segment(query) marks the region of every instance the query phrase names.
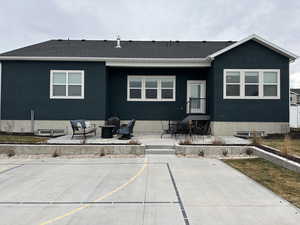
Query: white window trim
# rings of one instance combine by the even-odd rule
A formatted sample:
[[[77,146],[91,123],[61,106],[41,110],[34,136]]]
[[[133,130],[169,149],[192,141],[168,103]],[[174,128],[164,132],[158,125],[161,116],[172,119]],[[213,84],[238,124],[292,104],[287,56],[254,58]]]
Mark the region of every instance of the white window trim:
[[[278,69],[224,69],[223,76],[223,99],[280,99],[280,70]],[[245,96],[245,72],[258,72],[259,74],[259,95],[257,96]],[[240,72],[240,96],[227,96],[226,93],[227,84],[226,81],[226,73],[231,71],[234,72]],[[277,96],[263,96],[263,88],[264,84],[263,79],[263,73],[266,72],[276,72],[277,74]]]
[[[128,75],[127,80],[127,101],[131,101],[150,102],[171,102],[176,101],[176,76],[153,76],[133,75]],[[146,99],[145,94],[146,87],[145,86],[145,81],[148,79],[157,79],[158,81],[158,86],[157,88],[158,92],[157,94],[158,98],[156,99]],[[173,90],[173,98],[171,99],[162,99],[161,96],[161,90],[164,89],[172,89],[170,88],[161,88],[161,80],[163,80],[164,79],[172,79],[174,83]],[[130,98],[130,88],[129,84],[131,79],[137,79],[142,80],[141,94],[141,98],[139,99],[134,98]],[[152,88],[147,88],[150,89]]]
[[[50,99],[84,99],[84,85],[85,87],[84,80],[84,71],[82,70],[50,70]],[[68,96],[68,85],[69,87],[68,80],[68,76],[67,74],[66,87],[66,96],[53,96],[53,73],[55,73],[56,72],[64,72],[68,74],[68,73],[77,72],[77,73],[80,72],[81,74],[81,96]]]

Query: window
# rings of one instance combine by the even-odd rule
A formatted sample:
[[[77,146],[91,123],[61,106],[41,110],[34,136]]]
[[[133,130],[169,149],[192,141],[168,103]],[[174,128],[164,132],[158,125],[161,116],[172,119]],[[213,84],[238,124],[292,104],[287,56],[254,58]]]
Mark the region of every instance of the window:
[[[166,100],[171,99],[171,100],[174,99],[175,101],[175,78],[165,78],[167,79],[162,79],[161,82],[161,98]]]
[[[245,96],[259,96],[259,73],[257,72],[252,72],[246,71],[245,74]]]
[[[128,81],[127,100],[130,101],[175,101],[175,76],[128,76]]]
[[[240,72],[236,71],[238,72],[233,71],[229,71],[226,76],[226,86],[227,84],[226,92],[226,96],[240,96],[240,89],[241,85]]]
[[[245,69],[241,70],[231,69],[225,69],[224,72],[224,98],[227,99],[280,99],[280,70],[256,70],[248,69],[250,70]]]
[[[158,99],[158,80],[156,79],[145,79],[145,98],[148,99]]]
[[[263,92],[264,96],[277,96],[278,88],[278,80],[277,73],[275,72],[263,72]]]
[[[133,79],[129,81],[129,88],[130,86],[129,93],[129,98],[132,99],[137,99],[137,100],[142,98],[142,79]]]
[[[57,71],[59,70],[51,70],[50,75],[50,98],[55,99],[83,99],[84,97],[84,71],[69,71],[63,70]]]

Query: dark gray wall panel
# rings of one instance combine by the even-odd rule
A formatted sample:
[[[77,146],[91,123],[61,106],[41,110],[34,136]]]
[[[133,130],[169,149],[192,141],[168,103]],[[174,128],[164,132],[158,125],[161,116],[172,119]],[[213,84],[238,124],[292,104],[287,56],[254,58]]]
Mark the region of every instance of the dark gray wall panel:
[[[249,41],[217,57],[216,58],[212,65],[213,69],[213,76],[215,88],[213,96],[214,110],[212,113],[213,120],[218,121],[242,121],[265,122],[289,122],[289,62],[287,58],[261,45],[254,41]],[[240,100],[234,99],[223,99],[223,69],[280,69],[280,79],[281,93],[280,91],[281,98],[277,100],[264,100],[244,99]]]
[[[35,109],[35,118],[38,120],[61,120],[78,119],[80,118],[94,120],[101,120],[106,118],[106,71],[104,63],[84,62],[70,62],[14,61],[6,61],[2,63],[2,119],[13,120],[25,120],[30,119],[30,110]],[[50,70],[85,70],[85,97],[83,100],[69,99],[50,99],[49,94],[50,86]]]
[[[118,116],[122,119],[131,119],[133,118],[141,120],[182,120],[186,115],[186,110],[185,106],[186,102],[186,92],[187,80],[207,80],[208,72],[208,68],[181,69],[171,68],[108,68],[109,73],[108,77],[109,81],[109,115],[113,115]],[[154,75],[176,75],[176,102],[127,102],[127,75],[147,75],[149,76]]]

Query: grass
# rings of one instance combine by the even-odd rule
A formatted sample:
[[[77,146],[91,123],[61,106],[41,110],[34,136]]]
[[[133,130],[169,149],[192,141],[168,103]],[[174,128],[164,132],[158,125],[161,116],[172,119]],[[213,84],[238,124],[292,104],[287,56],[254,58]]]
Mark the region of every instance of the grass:
[[[12,135],[0,135],[0,143],[24,143],[28,144],[33,143],[42,143],[47,141],[49,139],[44,137],[30,136]]]
[[[261,144],[262,144],[278,149],[283,152],[285,149],[284,140],[283,138],[281,139],[263,139],[261,140]],[[290,139],[289,142],[288,154],[294,155],[300,157],[300,140],[298,139]]]
[[[300,174],[296,172],[292,171],[276,165],[263,159],[257,158],[252,159],[233,159],[223,160],[223,161],[251,178],[257,182],[263,185],[282,197],[296,206],[300,208]]]

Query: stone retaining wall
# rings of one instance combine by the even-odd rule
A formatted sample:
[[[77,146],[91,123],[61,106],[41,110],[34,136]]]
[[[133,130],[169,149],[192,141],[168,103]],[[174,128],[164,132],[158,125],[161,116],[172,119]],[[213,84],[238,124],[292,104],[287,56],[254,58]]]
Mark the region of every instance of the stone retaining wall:
[[[212,158],[220,157],[224,157],[224,153],[222,152],[227,152],[228,157],[229,156],[239,156],[246,155],[246,150],[250,148],[251,149],[253,148],[250,146],[217,146],[199,145],[195,146],[191,145],[176,145],[175,148],[175,154],[192,155],[197,155],[201,154],[202,151],[204,155],[204,157],[214,157]]]
[[[27,155],[52,154],[55,152],[60,155],[64,155],[87,154],[99,154],[103,153],[107,155],[111,154],[112,155],[132,154],[137,155],[145,155],[145,145],[22,145],[4,144],[0,144],[0,153],[4,153],[13,150],[16,155]]]
[[[256,147],[253,147],[255,155],[266,160],[270,161],[275,164],[283,167],[300,173],[300,164],[296,162],[289,160],[285,158],[272,153],[268,152]]]
[[[251,146],[203,146],[183,145],[176,145],[175,148],[175,153],[177,154],[190,155],[197,155],[202,154],[199,152],[203,152],[205,158],[206,157],[210,157],[215,158],[224,157],[223,151],[227,151],[227,156],[243,156],[247,155],[246,153],[247,149],[252,149],[253,151],[253,155],[254,155],[269,161],[275,164],[283,167],[300,173],[300,164],[296,162],[289,160],[285,158],[269,152],[263,150],[257,147]]]

